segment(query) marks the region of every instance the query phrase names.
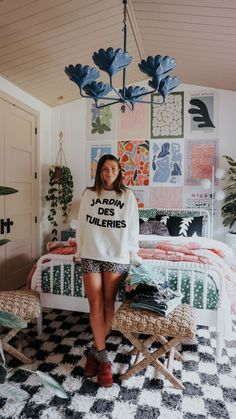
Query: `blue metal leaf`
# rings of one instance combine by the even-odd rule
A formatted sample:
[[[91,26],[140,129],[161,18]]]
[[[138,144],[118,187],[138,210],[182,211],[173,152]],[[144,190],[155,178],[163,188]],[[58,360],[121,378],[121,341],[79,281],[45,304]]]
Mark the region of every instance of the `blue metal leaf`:
[[[159,92],[163,97],[164,98],[172,92],[181,82],[178,78],[174,77],[167,76],[161,80],[159,86],[158,90]]]
[[[147,91],[147,89],[143,87],[137,86],[130,86],[127,88],[125,88],[125,95],[123,95],[123,89],[120,89],[119,92],[122,97],[132,103],[133,101],[134,103],[136,99],[141,100],[142,100],[142,95],[144,95]]]
[[[168,56],[161,57],[163,56],[160,55],[156,55],[155,57],[149,56],[148,56],[146,61],[142,59],[141,63],[138,64],[141,71],[153,78],[157,78],[173,69],[176,65],[176,61],[175,59]]]
[[[129,65],[132,59],[132,58],[127,52],[123,52],[123,50],[119,48],[115,50],[111,47],[109,47],[106,51],[100,48],[98,52],[94,52],[93,57],[92,57],[94,62],[100,69],[100,70],[104,71],[108,73],[110,77],[112,76]]]
[[[87,95],[97,100],[101,97],[103,97],[107,96],[110,91],[112,90],[111,86],[102,82],[98,82],[93,81],[92,83],[85,85],[83,89]]]
[[[92,82],[97,79],[100,75],[99,71],[94,67],[91,67],[87,65],[83,66],[80,64],[75,65],[77,66],[70,65],[67,67],[65,67],[65,72],[70,79],[71,80],[77,84],[80,88],[82,88],[87,84]]]
[[[153,79],[149,81],[148,84],[151,87],[156,90],[158,90],[160,82],[163,78],[162,74],[161,76],[151,78]]]

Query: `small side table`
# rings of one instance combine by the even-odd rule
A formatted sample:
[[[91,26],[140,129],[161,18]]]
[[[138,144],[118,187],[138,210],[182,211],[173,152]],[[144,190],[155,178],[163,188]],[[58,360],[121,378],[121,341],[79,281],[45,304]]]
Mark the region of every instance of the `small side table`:
[[[76,236],[76,230],[74,229],[69,229],[65,230],[62,230],[61,233],[61,241],[66,241],[70,238],[75,238]]]

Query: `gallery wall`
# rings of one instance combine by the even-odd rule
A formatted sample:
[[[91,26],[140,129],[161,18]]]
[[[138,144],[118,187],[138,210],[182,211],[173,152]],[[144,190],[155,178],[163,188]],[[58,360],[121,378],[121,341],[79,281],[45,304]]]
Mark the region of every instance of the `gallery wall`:
[[[70,219],[77,217],[81,195],[84,189],[89,182],[90,171],[89,166],[89,154],[96,151],[96,145],[105,144],[112,139],[112,146],[117,147],[118,139],[122,141],[133,140],[144,140],[150,143],[157,141],[171,142],[171,138],[161,139],[151,139],[150,134],[150,125],[139,123],[145,118],[150,119],[151,108],[147,105],[137,119],[137,114],[133,114],[134,122],[131,129],[131,121],[127,120],[128,130],[124,122],[122,138],[108,136],[102,140],[98,135],[98,140],[90,139],[88,133],[89,126],[88,122],[89,108],[88,101],[82,99],[51,109],[0,76],[0,89],[38,111],[40,115],[39,140],[39,169],[40,188],[39,192],[40,212],[40,246],[44,244],[49,236],[50,228],[47,219],[48,210],[45,196],[48,186],[47,174],[49,165],[54,163],[58,149],[58,137],[62,123],[64,134],[64,148],[68,164],[74,177],[74,197]],[[217,123],[217,133],[215,137],[207,138],[205,140],[218,140],[219,162],[219,167],[226,167],[225,161],[221,159],[224,153],[236,158],[236,93],[232,92],[182,84],[178,90],[184,93],[184,102],[186,106],[186,98],[195,93],[214,93],[218,110],[215,109],[214,118]],[[137,196],[140,189],[139,197],[150,198],[150,191],[159,190],[156,194],[167,199],[172,187],[165,184],[163,186],[135,186]],[[224,231],[221,221],[220,211],[221,203],[217,203],[215,216],[214,231],[216,238],[224,238]],[[194,137],[189,137],[185,129],[188,125],[189,115],[185,107],[184,116],[184,138],[174,138],[174,140],[182,141],[182,147],[188,143]],[[188,192],[193,190],[194,194],[199,186],[184,185],[174,187],[182,189],[183,196],[187,196]],[[138,136],[136,137],[137,132],[132,131],[137,125],[139,126]],[[220,183],[219,188],[223,187],[225,181]],[[183,164],[183,169],[186,164],[186,158]],[[203,189],[200,194],[206,194]],[[118,117],[119,119],[119,108],[117,108]],[[63,230],[68,226],[62,225]],[[157,199],[154,192],[153,199]],[[126,137],[126,131],[130,132]],[[197,200],[198,195],[194,195]],[[165,194],[167,189],[169,193]],[[149,112],[148,116],[144,115]]]
[[[99,111],[94,107],[90,100],[82,99],[52,110],[52,155],[56,157],[58,144],[57,139],[62,123],[65,136],[64,147],[67,161],[71,168],[75,183],[75,198],[72,205],[71,218],[76,218],[82,192],[86,186],[93,184],[97,160],[103,154],[111,152],[119,157],[124,171],[124,183],[133,189],[140,207],[199,207],[211,210],[211,190],[204,190],[201,182],[203,178],[211,179],[212,167],[227,167],[221,155],[228,154],[236,159],[236,143],[235,139],[236,125],[236,93],[232,92],[182,84],[177,91],[169,97],[166,105],[137,105],[134,112],[128,111],[124,114],[120,113],[119,104]],[[214,237],[220,239],[224,237],[224,229],[221,222],[220,208],[222,203],[215,201],[214,220]],[[216,182],[215,189],[222,189],[227,180]],[[157,102],[161,100],[156,94],[152,101]]]

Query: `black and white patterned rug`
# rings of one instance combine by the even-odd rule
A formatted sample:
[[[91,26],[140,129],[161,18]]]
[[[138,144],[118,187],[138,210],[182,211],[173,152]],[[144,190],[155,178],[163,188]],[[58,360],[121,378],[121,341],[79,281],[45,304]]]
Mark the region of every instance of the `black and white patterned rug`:
[[[107,340],[107,346],[113,367],[114,379],[114,385],[110,388],[99,387],[95,378],[89,379],[83,377],[83,369],[85,364],[87,349],[91,342],[91,333],[87,314],[58,310],[49,310],[44,313],[42,336],[37,337],[36,325],[30,325],[27,334],[27,345],[24,352],[35,359],[35,363],[31,366],[49,373],[61,383],[69,396],[68,400],[61,399],[54,395],[42,385],[36,375],[18,371],[11,379],[11,383],[26,390],[30,395],[27,401],[17,402],[4,398],[0,398],[0,419],[11,419],[17,418],[48,419],[77,419],[81,418],[90,419],[104,418],[119,419],[202,419],[207,418],[236,419],[236,323],[234,323],[234,340],[225,344],[222,364],[215,363],[215,336],[214,331],[204,327],[197,330],[198,348],[185,345],[182,352],[185,362],[174,361],[174,374],[186,385],[183,391],[174,389],[169,382],[156,375],[155,369],[151,365],[145,370],[141,371],[137,376],[121,382],[118,374],[125,371],[130,361],[130,356],[126,354],[131,348],[130,344],[118,333],[112,333]],[[7,357],[9,367],[14,367],[21,364],[17,360]]]

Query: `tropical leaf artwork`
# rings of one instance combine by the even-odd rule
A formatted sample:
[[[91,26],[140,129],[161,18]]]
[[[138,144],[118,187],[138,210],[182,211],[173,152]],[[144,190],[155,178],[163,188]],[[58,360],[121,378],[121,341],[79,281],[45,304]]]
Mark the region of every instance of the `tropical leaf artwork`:
[[[149,186],[149,140],[135,140],[133,141],[118,141],[117,154],[122,168],[123,174],[123,181],[126,186]]]
[[[94,104],[93,103],[91,110],[91,115],[92,113],[91,120],[91,134],[96,134],[96,133],[100,134],[104,134],[104,132],[108,132],[111,131],[112,112],[111,111],[110,106],[100,109],[96,108]]]

